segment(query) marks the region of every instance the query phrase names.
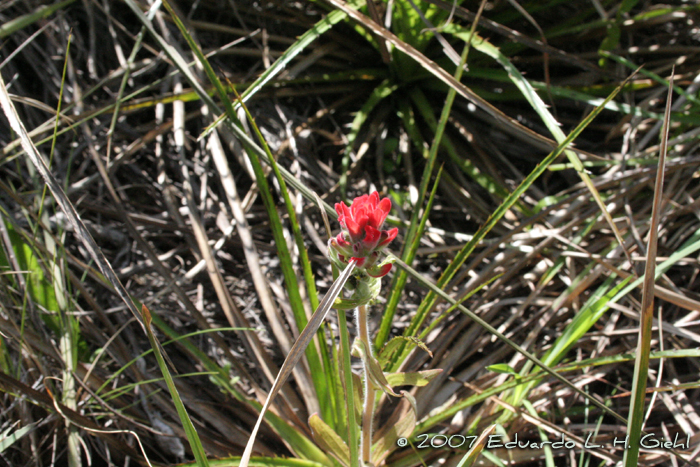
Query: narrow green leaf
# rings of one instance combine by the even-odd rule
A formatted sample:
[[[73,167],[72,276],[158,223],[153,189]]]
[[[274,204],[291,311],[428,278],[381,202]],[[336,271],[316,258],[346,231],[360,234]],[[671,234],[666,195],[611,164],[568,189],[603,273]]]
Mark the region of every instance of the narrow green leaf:
[[[291,60],[297,56],[319,37],[330,29],[336,24],[346,18],[347,15],[343,12],[337,10],[330,13],[298,38],[296,42],[289,47],[270,67],[243,92],[242,97],[243,103],[247,102],[251,97],[259,91],[287,66]],[[223,113],[200,135],[199,139],[204,137],[221,123],[225,119],[227,114]]]
[[[654,290],[659,223],[661,206],[663,198],[663,188],[670,123],[670,115],[673,92],[674,73],[672,70],[671,78],[669,83],[663,128],[661,135],[661,146],[659,154],[659,161],[655,183],[649,234],[642,292],[639,333],[632,386],[627,433],[629,437],[629,448],[625,450],[623,462],[626,467],[632,467],[637,465],[641,438],[644,421],[645,403],[654,310]]]
[[[486,445],[490,435],[492,434],[496,427],[496,425],[492,425],[481,433],[481,435],[477,439],[472,447],[458,463],[457,467],[471,467],[476,461],[480,455]]]
[[[509,365],[505,363],[498,363],[500,364],[495,364],[487,366],[486,369],[496,373],[507,374],[518,375],[517,371]]]
[[[6,22],[0,26],[0,39],[7,37],[15,32],[50,16],[55,12],[75,2],[75,0],[63,0],[65,1],[49,5],[42,5],[32,12],[18,17]]]
[[[167,386],[184,430],[197,463],[198,467],[208,467],[209,465],[207,457],[196,430],[192,422],[180,397],[169,370],[161,352],[161,347],[151,329],[152,317],[150,311],[145,304],[142,304],[142,314],[148,338]]]
[[[415,219],[419,211],[419,207],[422,203],[423,196],[419,196],[419,201],[414,208],[414,212],[406,239],[402,257],[407,264],[411,264],[413,261],[420,245],[420,241],[425,229],[429,215],[431,211],[435,195],[442,173],[442,166],[437,174],[428,202],[423,212],[419,222],[417,228],[413,227],[416,225]],[[400,298],[402,294],[408,277],[405,271],[399,269],[391,283],[390,293],[375,341],[375,349],[379,349],[386,341],[389,335],[392,323]],[[429,159],[424,170],[423,177],[421,183],[421,191],[425,182],[426,186],[433,168],[428,166],[435,163]],[[423,344],[422,348],[432,355],[428,348]],[[398,348],[402,349],[404,345],[399,345]]]
[[[361,419],[361,415],[356,412],[356,406],[358,409],[362,406],[361,402],[356,405],[355,390],[357,388],[360,401],[359,391],[360,385],[354,384],[351,362],[351,350],[349,342],[349,334],[345,310],[338,310],[338,311],[338,322],[342,360],[342,371],[344,379],[345,409],[347,420],[347,441],[350,451],[350,457],[351,467],[360,467],[359,444],[358,427],[357,420]]]
[[[26,425],[12,432],[12,427],[8,428],[4,432],[0,434],[0,453],[4,452],[8,448],[10,447],[17,441],[29,432],[34,429],[34,428],[38,422],[34,422]]]
[[[442,372],[442,369],[434,369],[430,370],[409,373],[399,372],[384,374],[389,385],[393,387],[396,386],[403,386],[407,385],[421,387],[426,385]]]
[[[256,436],[268,407],[276,395],[291,373],[292,369],[303,355],[304,351],[325,318],[338,294],[340,294],[344,286],[354,269],[356,263],[353,259],[332,286],[307,324],[292,347],[279,372],[263,406],[259,417],[252,431],[241,460],[240,467],[246,467],[250,458]]]
[[[526,377],[510,380],[498,386],[490,388],[480,394],[475,394],[457,402],[439,413],[423,420],[417,427],[416,432],[421,433],[449,419],[459,412],[483,401],[494,395],[503,393],[505,391],[541,378],[541,374],[532,374]],[[633,354],[629,353],[594,358],[570,363],[552,369],[558,373],[581,370],[585,368],[615,364],[632,361],[637,357]],[[675,350],[651,353],[650,358],[654,359],[665,358],[700,358],[700,349],[678,349]],[[672,386],[669,390],[674,390]]]
[[[593,110],[572,132],[561,144],[540,163],[502,203],[487,220],[485,224],[475,233],[473,237],[458,253],[439,279],[437,285],[433,290],[440,290],[440,295],[444,294],[443,290],[478,244],[486,235],[500,220],[511,207],[517,202],[519,198],[546,169],[578,136],[589,123],[602,111],[605,103],[610,101],[614,98],[625,83],[624,83],[607,97],[604,103]],[[416,335],[433,306],[437,302],[438,293],[431,291],[422,302],[404,334],[406,336]],[[395,368],[407,356],[405,351],[400,358],[395,362],[391,369]]]
[[[312,414],[308,421],[311,428],[313,437],[317,444],[326,452],[330,454],[345,467],[349,467],[350,463],[350,453],[347,445],[330,426],[329,426],[316,414]]]

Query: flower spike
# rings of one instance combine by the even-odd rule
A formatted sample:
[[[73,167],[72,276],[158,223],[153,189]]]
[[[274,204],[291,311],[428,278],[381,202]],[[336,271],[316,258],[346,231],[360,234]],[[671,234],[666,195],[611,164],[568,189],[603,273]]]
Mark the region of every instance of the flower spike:
[[[377,191],[355,198],[349,208],[344,202],[336,203],[335,208],[338,215],[338,219],[343,231],[329,241],[329,256],[342,268],[353,259],[357,261],[356,271],[365,273],[372,278],[381,278],[390,271],[392,266],[391,262],[384,262],[378,265],[379,252],[395,239],[398,233],[398,228],[382,230],[383,225],[392,207],[392,201],[388,198],[381,199]]]

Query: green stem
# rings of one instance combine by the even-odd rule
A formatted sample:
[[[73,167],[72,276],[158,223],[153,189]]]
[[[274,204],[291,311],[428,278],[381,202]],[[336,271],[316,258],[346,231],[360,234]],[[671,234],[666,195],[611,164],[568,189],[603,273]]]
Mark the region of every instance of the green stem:
[[[372,347],[370,341],[368,322],[368,314],[366,305],[362,305],[357,308],[357,317],[358,334],[365,347],[367,353],[369,353],[364,361],[364,397],[362,423],[361,444],[362,459],[365,464],[371,463],[371,451],[373,424],[373,420],[375,401],[375,390],[370,380],[370,373],[369,362],[372,357],[371,352]]]
[[[351,363],[351,353],[349,341],[349,332],[347,326],[347,320],[345,310],[338,310],[338,315],[339,329],[343,369],[346,405],[348,424],[348,445],[350,453],[350,467],[360,467],[358,454],[357,435],[357,425],[355,416],[354,397]]]

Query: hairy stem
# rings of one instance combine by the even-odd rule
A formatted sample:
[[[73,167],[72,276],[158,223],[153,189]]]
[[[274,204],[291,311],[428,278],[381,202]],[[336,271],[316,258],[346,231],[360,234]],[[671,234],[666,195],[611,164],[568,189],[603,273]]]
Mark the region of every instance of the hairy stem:
[[[372,358],[371,352],[372,347],[370,340],[368,325],[368,314],[366,305],[362,305],[358,307],[356,316],[357,320],[358,332],[359,337],[363,343],[368,354],[364,362],[364,399],[362,421],[361,448],[362,460],[366,464],[371,462],[371,449],[373,425],[373,420],[375,400],[375,390],[370,380],[369,358]]]
[[[351,353],[349,341],[349,332],[347,326],[346,314],[344,310],[338,310],[339,331],[341,342],[341,349],[343,370],[346,399],[346,406],[348,422],[348,445],[350,453],[350,467],[361,467],[358,461],[357,428],[355,416],[354,397],[351,364]]]

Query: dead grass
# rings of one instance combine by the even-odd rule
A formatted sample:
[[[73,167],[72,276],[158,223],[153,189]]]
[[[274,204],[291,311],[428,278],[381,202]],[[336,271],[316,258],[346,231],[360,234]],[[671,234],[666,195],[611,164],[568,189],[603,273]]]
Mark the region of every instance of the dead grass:
[[[141,24],[122,2],[78,1],[3,37],[1,73],[23,124],[130,297],[153,310],[158,335],[178,374],[177,387],[210,458],[240,456],[269,387],[298,333],[266,211],[245,152],[222,124],[212,138],[197,139],[214,118],[148,34],[135,57],[122,93],[120,85]],[[88,252],[23,151],[4,116],[0,119],[0,235],[0,370],[0,459],[8,465],[67,465],[72,438],[84,465],[132,465],[146,462],[133,436],[139,437],[151,462],[165,466],[192,459],[177,415],[155,365],[146,336]],[[444,290],[457,300],[479,289],[464,304],[510,339],[542,359],[583,311],[601,315],[551,366],[635,352],[639,325],[641,285],[617,297],[610,291],[626,277],[643,275],[666,86],[638,74],[616,100],[617,109],[607,110],[576,140],[575,147],[625,244],[620,245],[589,190],[563,157],[533,184],[474,251]],[[376,49],[347,22],[341,22],[310,45],[248,103],[278,163],[328,203],[377,189],[394,200],[393,221],[405,236],[418,195],[433,126],[417,109],[417,87],[440,116],[446,87],[416,66],[412,83],[399,80],[398,90],[374,107],[354,135],[349,125],[371,92],[394,73]],[[665,5],[646,2],[619,17],[620,40],[611,50],[665,79],[676,65],[676,85],[690,96],[675,94],[658,243],[652,352],[675,351],[675,358],[651,359],[646,406],[653,405],[644,430],[667,439],[690,437],[691,445],[677,450],[694,466],[700,428],[697,356],[679,353],[699,346],[700,280],[697,253],[700,222],[697,142],[698,10],[695,5]],[[612,441],[624,436],[625,425],[582,400],[570,388],[544,377],[523,396],[533,407],[513,406],[514,388],[478,400],[478,395],[515,378],[488,370],[487,366],[505,362],[525,377],[530,373],[528,361],[467,317],[438,301],[425,324],[443,319],[422,336],[434,355],[414,351],[401,368],[445,370],[433,382],[412,392],[418,404],[418,433],[478,434],[496,420],[511,438],[537,440],[541,436],[582,440],[593,430],[598,449],[553,450],[554,465],[614,464],[624,453]],[[458,252],[552,147],[458,96],[445,131],[453,150],[443,146],[435,163],[445,167],[413,267],[436,282]],[[546,44],[533,24],[507,2],[488,4],[478,30],[535,84],[566,135],[633,70],[609,58],[603,67],[598,51],[607,35],[595,2],[522,4],[546,35]],[[328,10],[322,3],[204,1],[174,5],[219,74],[238,86],[251,82]],[[472,50],[463,85],[527,130],[552,137],[497,63]],[[572,382],[627,418],[634,364],[627,359],[562,373]],[[311,440],[308,416],[320,410],[307,362],[299,366],[272,411],[294,431]],[[292,189],[292,196],[321,296],[333,281],[325,254],[327,234],[318,207]],[[457,465],[463,450],[405,448],[390,455],[385,465]],[[305,457],[278,425],[263,425],[255,455]],[[391,325],[391,336],[405,332],[427,292],[410,277]],[[153,21],[162,37],[191,61],[193,56],[167,13],[160,11]],[[493,450],[491,454],[519,465],[546,465],[544,449]],[[36,12],[43,2],[4,2],[0,7],[0,23]],[[641,452],[644,465],[684,465],[666,450]],[[421,52],[452,73],[439,44],[433,40]],[[385,279],[384,291],[370,318],[376,332],[392,281]],[[478,5],[455,10],[451,20],[469,26]],[[270,184],[286,229],[291,231],[276,181]],[[389,419],[396,404],[382,399],[382,419]],[[62,112],[53,143],[55,112],[62,89]],[[288,234],[298,277],[302,277],[299,254]],[[618,4],[603,2],[603,7],[614,21]],[[121,94],[120,111],[111,131],[114,103]],[[300,287],[308,315],[313,311],[305,287]],[[219,162],[227,161],[232,176],[223,177]],[[67,394],[66,378],[75,380],[74,395]],[[169,339],[198,332],[187,339],[166,345]],[[73,37],[62,81],[68,36]],[[607,297],[590,306],[597,293]],[[335,316],[329,330],[337,337]]]

